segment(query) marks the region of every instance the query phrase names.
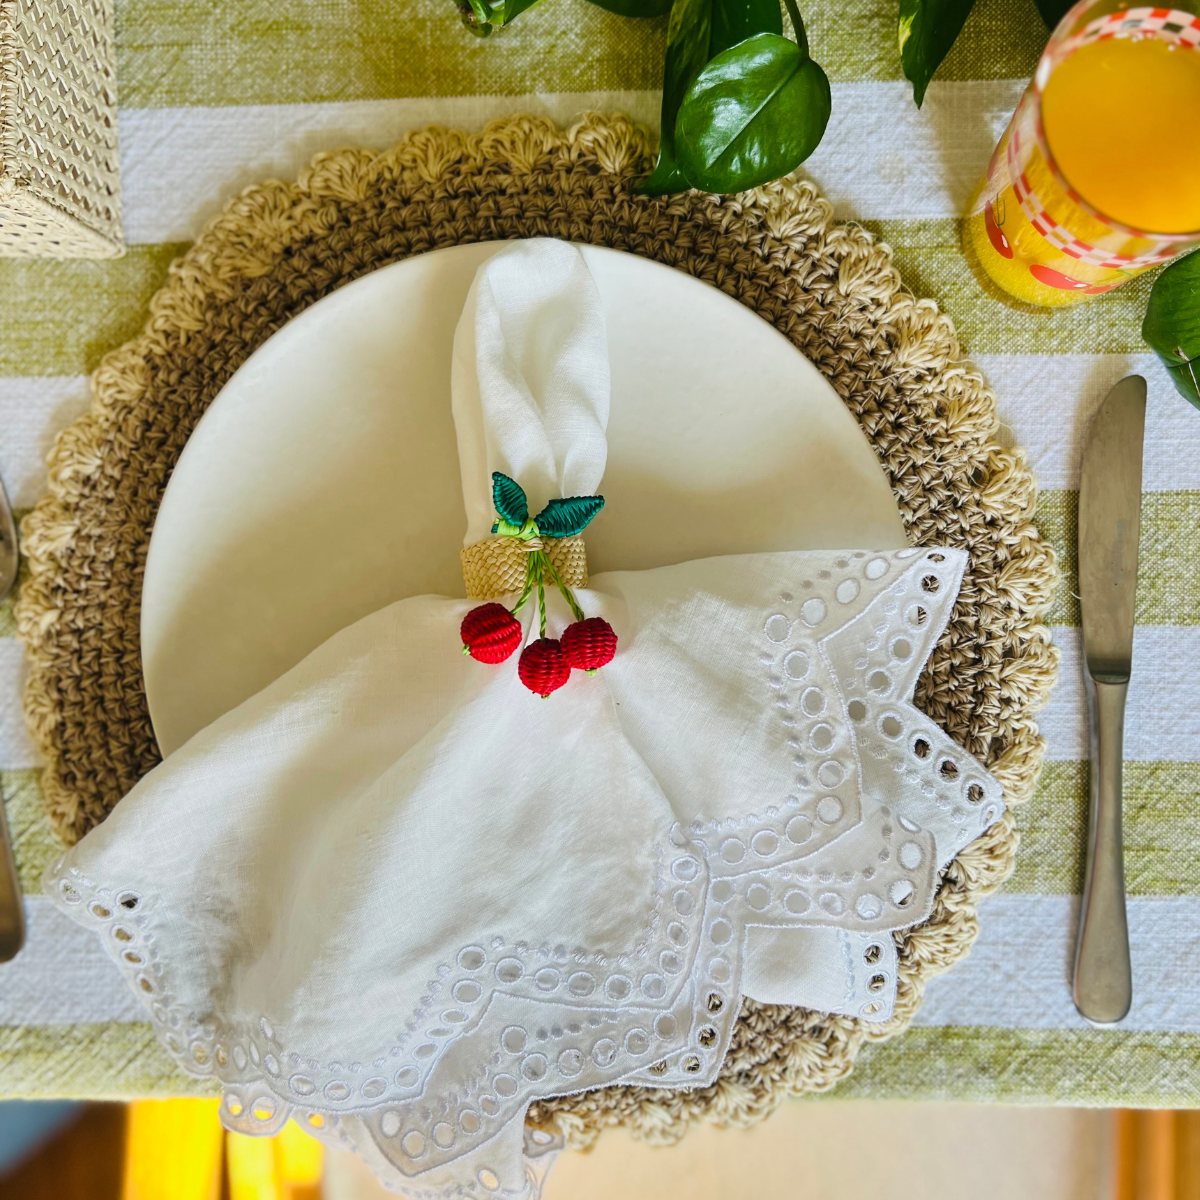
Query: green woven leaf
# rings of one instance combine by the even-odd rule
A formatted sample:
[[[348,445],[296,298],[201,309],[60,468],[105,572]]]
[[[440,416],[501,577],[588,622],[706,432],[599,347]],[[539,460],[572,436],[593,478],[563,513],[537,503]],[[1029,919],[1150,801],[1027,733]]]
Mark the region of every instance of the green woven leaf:
[[[552,499],[535,519],[540,534],[554,538],[573,536],[581,532],[603,507],[605,499],[601,496]]]
[[[528,504],[526,494],[517,482],[500,472],[494,472],[492,476],[493,482],[493,499],[495,510],[502,519],[516,526],[522,526],[528,517]]]
[[[1177,260],[1165,269],[1155,282],[1151,292],[1142,329],[1143,337],[1162,361],[1179,393],[1200,409],[1200,388],[1196,385],[1200,372],[1200,250]]]

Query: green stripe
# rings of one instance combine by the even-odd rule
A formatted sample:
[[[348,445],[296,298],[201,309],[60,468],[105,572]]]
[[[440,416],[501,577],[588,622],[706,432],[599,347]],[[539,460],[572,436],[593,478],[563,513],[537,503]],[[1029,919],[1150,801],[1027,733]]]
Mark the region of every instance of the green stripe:
[[[1126,889],[1133,896],[1200,895],[1200,766],[1198,762],[1125,762],[1123,780],[1124,802],[1123,807]],[[1088,768],[1084,762],[1047,762],[1032,800],[1016,812],[1020,841],[1014,876],[1006,885],[1007,892],[1080,895],[1086,840]]]
[[[149,299],[165,278],[167,266],[185,247],[172,244],[132,247],[123,260],[58,262],[0,259],[0,375],[80,374],[92,370],[102,355],[141,329]],[[892,245],[905,284],[918,296],[932,296],[955,321],[965,353],[1130,353],[1144,350],[1139,331],[1150,282],[1146,277],[1075,307],[1036,315],[1011,311],[985,294],[970,274],[958,245],[956,220],[868,221],[864,223]]]
[[[848,1099],[874,1098],[1139,1107],[1195,1107],[1200,1104],[1200,1035],[1110,1030],[1030,1030],[951,1026],[914,1028],[895,1039],[864,1048],[854,1073],[833,1095]]]
[[[882,1098],[1047,1104],[1195,1107],[1200,1101],[1200,1035],[1110,1030],[1016,1030],[986,1027],[914,1027],[899,1037],[863,1048],[854,1073],[831,1094],[837,1099]],[[150,1096],[213,1094],[210,1085],[180,1072],[157,1044],[148,1024],[0,1028],[0,1097],[66,1097],[123,1099]]]
[[[1142,497],[1140,563],[1135,620],[1140,624],[1169,625],[1200,625],[1200,535],[1200,492],[1192,491],[1146,492]],[[1050,491],[1039,494],[1036,521],[1039,531],[1056,548],[1061,574],[1059,589],[1047,620],[1054,625],[1078,625],[1080,621],[1077,566],[1078,493],[1074,491]]]
[[[129,1099],[147,1096],[210,1095],[216,1090],[210,1082],[194,1079],[181,1072],[157,1043],[149,1023],[62,1026],[0,1027],[0,1098],[74,1098]]]
[[[63,849],[51,827],[40,783],[41,768],[0,770],[0,794],[3,800],[16,861],[19,886],[26,895],[40,894],[42,875],[48,865],[56,859]]]
[[[84,374],[95,367],[102,355],[136,334],[144,323],[148,301],[165,280],[168,265],[185,247],[175,245],[133,246],[123,258],[103,261],[0,258],[0,375]]]
[[[1026,312],[1009,307],[986,293],[972,274],[962,253],[959,237],[960,221],[949,219],[863,221],[863,225],[893,247],[895,263],[907,288],[919,297],[935,299],[954,322],[965,354],[1141,353],[1146,350],[1139,331],[1154,273],[1140,277],[1110,293],[1059,309]]]
[[[1032,1030],[949,1026],[912,1028],[899,1037],[863,1048],[854,1073],[837,1087],[832,1097],[848,1099],[882,1098],[1047,1104],[1195,1107],[1200,1101],[1200,1035],[1110,1030]],[[0,1097],[136,1098],[141,1096],[212,1095],[211,1085],[180,1073],[157,1044],[149,1024],[0,1028]]]
[[[389,98],[659,88],[661,84],[666,22],[621,19],[584,0],[546,0],[488,39],[476,39],[462,27],[452,0],[294,0],[282,8],[275,0],[241,0],[235,4],[181,3],[177,0],[125,0],[117,5],[120,103],[127,107],[296,103]],[[851,12],[835,0],[810,0],[802,6],[813,54],[834,81],[901,80],[895,0],[861,0]],[[1022,78],[1030,76],[1048,34],[1031,0],[980,0],[936,78],[946,80]]]

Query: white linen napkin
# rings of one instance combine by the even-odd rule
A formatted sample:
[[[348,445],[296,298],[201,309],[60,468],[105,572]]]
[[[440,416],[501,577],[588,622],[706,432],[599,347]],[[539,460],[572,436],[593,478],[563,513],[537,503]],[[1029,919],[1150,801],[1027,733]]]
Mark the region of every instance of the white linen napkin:
[[[452,402],[468,525],[464,546],[487,538],[494,521],[491,480],[497,470],[522,484],[535,514],[552,498],[597,494],[606,466],[610,379],[606,324],[596,284],[580,252],[569,244],[551,239],[515,242],[480,268],[472,284],[455,336],[452,363]]]
[[[714,558],[654,570],[601,574],[575,595],[586,617],[604,617],[619,636],[617,656],[592,677],[579,672],[545,701],[519,683],[515,658],[490,667],[463,656],[457,629],[472,603],[429,595],[402,600],[341,631],[281,678],[207,728],[137,785],[107,820],[47,872],[47,888],[64,910],[94,928],[145,1002],[164,1045],[187,1070],[221,1081],[223,1121],[242,1132],[271,1133],[293,1114],[317,1135],[357,1149],[386,1181],[412,1195],[530,1194],[523,1116],[532,1099],[622,1082],[677,1088],[714,1080],[744,995],[882,1019],[895,999],[894,931],[928,915],[939,869],[1003,811],[997,782],[910,703],[917,676],[950,615],[967,557],[952,550],[784,552]],[[509,473],[529,491],[532,511],[557,495],[596,491],[603,470],[608,398],[603,316],[581,255],[563,243],[532,242],[506,250],[481,267],[456,338],[455,409],[472,528],[491,528],[489,471]],[[549,614],[554,634],[571,618],[563,605]]]

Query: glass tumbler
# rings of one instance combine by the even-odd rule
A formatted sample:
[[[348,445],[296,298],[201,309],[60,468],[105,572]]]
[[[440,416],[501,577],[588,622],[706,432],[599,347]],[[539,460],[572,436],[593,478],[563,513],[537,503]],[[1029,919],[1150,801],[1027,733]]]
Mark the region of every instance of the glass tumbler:
[[[1069,11],[1052,34],[1032,80],[991,157],[985,177],[969,203],[963,226],[964,249],[974,269],[1009,297],[1038,306],[1067,306],[1108,290],[1200,243],[1200,219],[1192,229],[1156,230],[1129,225],[1098,206],[1096,191],[1106,194],[1109,209],[1120,208],[1122,188],[1137,187],[1137,162],[1154,164],[1159,213],[1192,213],[1200,196],[1200,165],[1190,153],[1179,154],[1172,130],[1200,128],[1200,112],[1192,106],[1200,88],[1200,18],[1183,10],[1128,6],[1115,0],[1082,0]],[[1089,96],[1101,96],[1129,119],[1095,130],[1071,149],[1077,178],[1087,176],[1092,196],[1083,195],[1052,152],[1044,121],[1046,88],[1067,61],[1086,52],[1089,60],[1076,59],[1071,69],[1076,114]],[[1183,112],[1155,111],[1144,100],[1147,67],[1157,85],[1175,88],[1166,107],[1184,105]],[[1164,47],[1138,48],[1138,72],[1127,71],[1130,45],[1098,46],[1119,39],[1166,42]],[[1189,56],[1187,60],[1164,60],[1170,71],[1154,71],[1165,53]],[[1052,130],[1061,157],[1069,139]]]

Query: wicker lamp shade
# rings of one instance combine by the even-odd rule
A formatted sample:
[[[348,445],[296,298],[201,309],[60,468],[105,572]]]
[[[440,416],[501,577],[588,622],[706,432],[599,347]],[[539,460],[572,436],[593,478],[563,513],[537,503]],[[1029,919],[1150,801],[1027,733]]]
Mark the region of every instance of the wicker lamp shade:
[[[112,0],[0,0],[0,255],[105,258],[122,254],[115,76],[114,17]]]

